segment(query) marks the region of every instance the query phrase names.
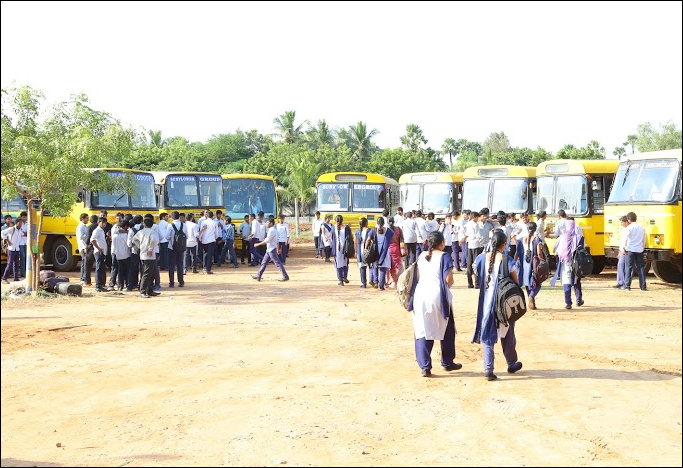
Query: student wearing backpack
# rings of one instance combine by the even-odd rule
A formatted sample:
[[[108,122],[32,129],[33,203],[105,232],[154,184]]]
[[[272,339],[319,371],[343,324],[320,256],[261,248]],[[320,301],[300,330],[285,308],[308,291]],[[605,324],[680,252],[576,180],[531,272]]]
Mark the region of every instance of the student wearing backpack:
[[[408,310],[413,313],[413,320],[416,358],[423,377],[430,377],[432,365],[431,352],[435,340],[441,340],[441,364],[445,371],[460,370],[463,364],[453,362],[456,354],[455,347],[455,338],[456,332],[454,321],[451,287],[453,283],[453,262],[451,256],[444,252],[445,243],[442,233],[438,231],[429,232],[427,240],[428,250],[421,253],[417,262],[417,283]]]
[[[175,272],[177,271],[178,287],[184,287],[184,259],[187,248],[187,241],[189,234],[185,221],[185,214],[181,214],[177,211],[173,211],[171,215],[173,220],[166,231],[168,268],[169,278],[169,288],[173,288]],[[164,244],[160,244],[162,249],[166,247]]]
[[[538,282],[533,270],[534,257],[544,258],[542,245],[543,243],[539,236],[536,222],[529,222],[527,225],[528,235],[518,241],[516,251],[520,269],[519,276],[521,279],[521,286],[525,287],[529,298],[529,308],[533,310],[537,310],[535,299],[541,288],[541,283]]]
[[[377,260],[370,265],[372,271],[371,278],[371,283],[373,278],[377,279],[380,290],[385,290],[385,285],[387,272],[391,267],[391,257],[389,253],[389,247],[394,234],[392,230],[385,228],[385,221],[383,217],[379,217],[376,222],[376,228],[370,229],[366,243],[364,248],[369,248],[371,242],[376,242],[379,256]]]
[[[507,237],[502,230],[495,230],[492,235],[489,251],[481,254],[475,259],[475,269],[479,279],[480,291],[478,304],[476,325],[472,343],[481,343],[483,352],[484,376],[487,380],[492,381],[498,379],[494,372],[494,346],[500,336],[503,353],[508,365],[507,369],[508,373],[514,373],[522,369],[522,363],[518,361],[515,332],[515,322],[509,322],[508,326],[498,322],[495,308],[499,285],[499,275],[502,262],[506,260],[509,274],[513,281],[519,283],[517,263],[505,253],[507,244]]]
[[[583,244],[584,240],[583,236],[576,228],[574,218],[569,217],[565,219],[563,232],[560,236],[555,246],[555,251],[559,262],[556,273],[551,282],[551,286],[555,286],[557,280],[560,278],[564,289],[565,303],[565,309],[572,309],[571,291],[573,287],[576,296],[577,306],[581,307],[584,303],[582,296],[581,278],[574,273],[572,266],[574,255],[578,247]]]
[[[348,270],[349,260],[344,253],[344,247],[347,237],[352,237],[353,235],[349,226],[343,224],[343,216],[338,214],[335,218],[336,225],[332,228],[331,235],[330,250],[333,257],[337,273],[338,283],[341,287],[349,283],[348,276]]]
[[[360,288],[364,289],[367,288],[367,269],[368,265],[363,261],[363,255],[362,255],[368,232],[369,231],[367,218],[364,217],[360,219],[360,227],[355,231],[356,253],[357,264],[359,269],[361,284]]]

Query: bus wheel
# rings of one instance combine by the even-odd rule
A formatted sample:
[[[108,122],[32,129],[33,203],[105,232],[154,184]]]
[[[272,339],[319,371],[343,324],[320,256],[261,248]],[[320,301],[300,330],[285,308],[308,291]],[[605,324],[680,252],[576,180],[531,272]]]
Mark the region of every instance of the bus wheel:
[[[605,257],[603,256],[596,256],[594,257],[593,258],[593,266],[592,275],[599,275],[603,270],[605,266]]]
[[[681,268],[670,262],[666,261],[654,261],[653,264],[653,269],[655,274],[657,278],[665,282],[670,283],[675,283],[680,284],[682,281],[682,275]]]
[[[74,269],[77,263],[77,258],[72,255],[72,247],[69,241],[62,237],[55,240],[51,245],[49,259],[48,263],[52,264],[54,270],[62,272],[70,271]]]

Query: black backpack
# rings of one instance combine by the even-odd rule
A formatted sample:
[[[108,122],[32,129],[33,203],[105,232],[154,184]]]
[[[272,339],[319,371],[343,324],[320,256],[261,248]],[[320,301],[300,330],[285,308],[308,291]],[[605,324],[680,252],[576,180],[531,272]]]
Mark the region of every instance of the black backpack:
[[[356,256],[354,242],[352,233],[350,227],[346,225],[345,232],[345,242],[343,248],[343,254],[345,258],[353,258]]]
[[[573,274],[579,279],[592,274],[593,268],[594,263],[592,257],[583,245],[579,245],[576,249],[574,253],[571,266]]]
[[[496,317],[499,323],[502,323],[507,326],[510,322],[515,322],[525,314],[527,309],[524,293],[518,284],[510,276],[508,264],[508,257],[507,255],[502,258],[494,308],[495,306]]]
[[[181,230],[177,229],[174,223],[171,224],[174,230],[174,234],[173,243],[174,241],[173,250],[177,253],[183,253],[186,251],[187,243],[187,237],[182,228],[182,222],[181,225]]]

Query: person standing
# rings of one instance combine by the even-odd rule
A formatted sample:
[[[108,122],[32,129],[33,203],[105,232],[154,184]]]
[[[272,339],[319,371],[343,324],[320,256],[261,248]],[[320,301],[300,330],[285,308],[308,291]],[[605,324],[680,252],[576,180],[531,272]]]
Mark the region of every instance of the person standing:
[[[583,245],[583,236],[576,228],[574,219],[568,216],[563,224],[563,232],[560,236],[555,246],[555,251],[559,260],[557,270],[551,282],[551,286],[555,286],[557,279],[560,278],[564,289],[565,304],[565,309],[572,309],[572,305],[571,292],[573,287],[575,294],[578,307],[583,306],[581,279],[573,273],[572,264],[574,254],[579,245]]]
[[[186,246],[179,251],[175,247],[175,241],[176,233],[182,232],[185,236],[186,243],[189,237],[189,233],[185,221],[185,215],[173,210],[171,215],[173,219],[167,230],[167,249],[169,281],[169,288],[174,288],[175,273],[177,270],[178,287],[184,287],[184,258],[186,250]]]
[[[144,228],[136,233],[133,238],[133,243],[139,252],[142,265],[142,271],[140,283],[140,297],[147,298],[153,296],[158,296],[160,293],[153,291],[153,280],[156,258],[155,248],[158,244],[158,236],[156,231],[152,229],[154,223],[152,218],[144,217]]]
[[[335,219],[336,224],[332,230],[331,251],[337,272],[338,283],[341,287],[349,283],[348,276],[348,268],[349,260],[344,254],[344,247],[347,237],[353,236],[349,226],[343,224],[343,215],[337,215]]]
[[[207,217],[202,224],[199,233],[199,238],[202,245],[203,257],[203,273],[209,275],[213,274],[212,267],[213,260],[216,243],[216,225],[213,221],[214,216],[212,211],[208,210],[206,215]]]
[[[401,225],[405,245],[407,250],[406,263],[406,267],[416,262],[417,260],[417,243],[418,239],[417,234],[418,228],[411,211],[405,213],[405,217]]]
[[[81,256],[80,269],[80,284],[85,286],[86,282],[85,270],[86,272],[86,259],[89,240],[88,231],[88,217],[87,213],[82,213],[80,216],[80,222],[76,229],[76,236],[78,249]]]
[[[622,216],[620,219],[621,226],[620,237],[620,247],[618,255],[617,276],[617,284],[612,287],[615,288],[622,288],[624,284],[626,275],[626,256],[628,255],[621,253],[625,250],[625,246],[627,237],[627,228],[629,224],[627,216]]]
[[[289,281],[289,277],[280,259],[280,246],[278,242],[278,235],[277,228],[275,228],[275,222],[274,217],[270,216],[268,219],[266,226],[268,231],[264,240],[254,245],[254,247],[266,246],[266,252],[261,262],[260,268],[256,275],[252,275],[252,278],[260,282],[268,263],[272,261],[278,268],[282,274],[282,276],[278,281],[282,282]]]
[[[169,255],[168,244],[168,236],[169,222],[167,221],[168,217],[168,213],[162,212],[159,216],[159,221],[157,224],[158,233],[160,241],[159,244],[159,251],[160,255],[159,264],[159,269],[162,271],[168,270],[169,266],[168,253]]]
[[[316,211],[314,220],[312,224],[312,230],[314,238],[314,242],[316,251],[316,258],[322,258],[322,252],[324,247],[322,242],[321,233],[321,228],[325,220],[321,219],[321,215],[320,211]]]
[[[396,211],[397,211],[394,217],[394,224],[396,227],[400,227],[404,219],[404,212],[403,208],[399,206]]]
[[[26,276],[27,248],[27,233],[28,223],[27,221],[28,215],[26,211],[22,211],[20,214],[20,218],[18,218],[22,220],[20,231],[21,229],[21,236],[19,240],[20,264],[20,275],[22,279]]]
[[[251,244],[251,248],[252,262],[249,266],[257,266],[263,259],[262,249],[256,247],[257,242],[260,246],[264,246],[261,243],[265,236],[267,227],[263,220],[264,214],[263,212],[259,212],[257,217],[251,221],[251,236],[250,240]]]
[[[536,222],[529,222],[527,226],[528,232],[528,236],[519,240],[518,245],[516,250],[520,267],[521,286],[525,287],[529,298],[529,307],[532,311],[537,309],[535,299],[540,291],[542,285],[537,280],[533,271],[533,258],[538,257],[543,258],[543,250],[542,246],[543,242],[540,238]]]
[[[360,219],[360,227],[355,231],[356,255],[357,264],[359,268],[360,277],[361,283],[360,288],[367,288],[367,269],[368,265],[363,260],[363,251],[369,230],[367,218],[364,217]]]
[[[9,283],[8,278],[9,273],[12,273],[14,281],[20,281],[20,242],[23,234],[21,229],[23,224],[23,220],[20,216],[16,221],[15,225],[4,230],[1,231],[2,239],[7,241],[8,245],[7,250],[7,264],[2,277],[2,281],[5,285]]]
[[[471,343],[482,343],[484,376],[489,382],[498,379],[494,372],[494,346],[500,336],[503,353],[508,365],[507,369],[508,373],[515,373],[522,368],[522,363],[518,361],[518,357],[516,349],[515,323],[511,322],[506,326],[498,323],[495,310],[501,264],[506,261],[510,277],[519,284],[517,263],[505,253],[508,238],[502,230],[495,230],[491,238],[489,251],[477,256],[475,268],[479,279],[480,289],[475,330]]]
[[[280,258],[282,265],[286,264],[286,260],[289,250],[290,235],[289,226],[285,221],[285,215],[281,213],[279,216],[279,222],[276,227],[278,233],[279,253]]]
[[[404,270],[403,265],[403,252],[405,248],[402,231],[401,228],[396,225],[394,217],[390,217],[388,221],[389,225],[389,228],[393,233],[389,247],[389,253],[391,260],[390,274],[396,289],[398,284],[398,278]]]
[[[327,215],[321,228],[321,236],[320,240],[322,244],[324,250],[325,256],[325,262],[331,262],[330,258],[332,251],[332,234],[331,215]]]
[[[251,224],[249,220],[249,215],[245,215],[243,221],[240,225],[238,232],[241,236],[241,245],[240,256],[241,264],[245,265],[245,257],[250,265],[252,262],[250,256],[250,244],[251,228]]]
[[[186,215],[185,225],[187,232],[187,245],[184,263],[184,274],[187,274],[190,268],[193,274],[199,273],[197,267],[199,262],[198,255],[198,244],[199,228],[198,224],[194,222],[194,216],[191,212]]]
[[[235,248],[235,227],[232,223],[232,219],[230,216],[226,216],[225,223],[224,240],[224,244],[220,262],[221,264],[225,262],[228,257],[233,268],[238,268],[237,258]]]
[[[128,281],[128,273],[130,261],[131,251],[127,244],[129,224],[125,219],[121,218],[111,230],[111,235],[112,239],[111,246],[112,269],[111,270],[110,281],[108,290],[113,291],[117,285],[119,292],[123,290],[124,286]]]
[[[480,216],[478,212],[472,212],[469,220],[465,226],[465,234],[463,242],[467,244],[467,276],[468,288],[479,288],[479,278],[474,271],[474,260],[484,251],[484,241],[481,235],[480,230],[479,218]]]
[[[107,247],[105,231],[107,220],[104,216],[98,219],[98,227],[94,230],[90,240],[94,249],[95,261],[95,292],[104,292],[106,280],[106,267]]]
[[[130,225],[127,237],[127,245],[131,250],[128,268],[128,277],[126,290],[129,292],[139,288],[139,276],[141,269],[141,260],[139,246],[134,244],[134,237],[138,232],[142,230],[144,226],[143,221],[143,217],[140,215],[135,215],[130,223]]]
[[[463,364],[453,362],[456,355],[455,346],[455,339],[456,331],[454,321],[452,295],[450,288],[453,283],[453,262],[451,257],[443,251],[445,243],[442,233],[438,231],[432,231],[427,238],[428,251],[422,252],[417,262],[416,286],[408,309],[413,315],[413,322],[416,358],[423,377],[430,377],[432,366],[431,352],[433,348],[434,340],[440,340],[441,348],[441,364],[445,371],[460,370]]]
[[[642,291],[646,291],[647,289],[644,265],[644,251],[646,239],[646,233],[644,228],[637,223],[637,215],[633,212],[629,212],[626,216],[629,224],[626,230],[626,240],[621,253],[626,256],[625,261],[625,274],[623,290],[630,290],[632,279],[634,265],[637,270],[639,279],[639,286]]]
[[[389,248],[393,235],[393,231],[385,228],[384,217],[379,217],[376,222],[376,228],[371,229],[368,234],[368,238],[366,241],[365,248],[369,248],[372,241],[377,243],[378,260],[369,266],[375,271],[373,277],[378,279],[378,285],[380,290],[385,290],[386,275],[391,266],[391,257],[389,253]]]

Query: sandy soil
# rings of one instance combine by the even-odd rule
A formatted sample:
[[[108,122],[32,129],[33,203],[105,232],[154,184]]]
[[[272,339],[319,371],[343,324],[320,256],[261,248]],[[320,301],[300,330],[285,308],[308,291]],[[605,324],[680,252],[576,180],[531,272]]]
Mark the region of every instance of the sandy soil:
[[[584,284],[586,306],[564,311],[560,288],[542,290],[538,302],[541,310],[529,312],[517,326],[518,350],[524,369],[509,376],[499,345],[496,351],[498,382],[483,379],[481,348],[470,343],[475,320],[476,291],[467,289],[464,275],[457,274],[453,291],[457,304],[457,360],[464,369],[449,374],[436,365],[432,379],[422,378],[414,357],[411,317],[398,304],[392,291],[358,290],[358,270],[352,263],[349,286],[337,286],[333,266],[311,258],[311,246],[296,246],[287,264],[292,281],[279,284],[277,270],[271,264],[260,284],[250,278],[255,268],[217,268],[215,276],[189,275],[184,289],[164,287],[159,298],[142,299],[131,293],[95,294],[90,288],[84,297],[2,302],[2,466],[216,466],[220,465],[367,466],[387,465],[482,466],[681,466],[681,341],[681,290],[649,278],[650,292],[613,290],[614,270]],[[438,344],[432,354],[438,364]]]

